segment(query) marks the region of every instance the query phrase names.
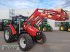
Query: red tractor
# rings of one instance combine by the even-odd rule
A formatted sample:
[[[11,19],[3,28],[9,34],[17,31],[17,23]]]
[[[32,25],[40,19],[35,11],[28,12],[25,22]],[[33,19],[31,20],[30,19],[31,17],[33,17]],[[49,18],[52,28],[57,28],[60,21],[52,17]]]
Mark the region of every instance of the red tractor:
[[[60,12],[57,11],[56,10],[36,9],[34,12],[27,20],[24,21],[23,22],[22,24],[20,22],[21,21],[21,18],[22,16],[18,16],[18,20],[16,22],[12,20],[14,23],[9,23],[7,26],[9,26],[5,29],[4,38],[6,42],[10,43],[10,42],[12,42],[17,39],[18,40],[18,43],[21,50],[26,51],[29,50],[30,48],[32,48],[34,42],[37,42],[37,43],[44,43],[46,41],[46,37],[42,31],[40,31],[36,28],[39,24],[44,18],[53,19],[53,20],[57,20],[57,21],[64,21],[64,20],[68,20],[68,17],[66,17],[67,15],[63,9],[60,10]],[[15,26],[18,26],[18,27],[15,27]],[[14,26],[13,24],[15,24]],[[21,25],[23,25],[21,26]]]

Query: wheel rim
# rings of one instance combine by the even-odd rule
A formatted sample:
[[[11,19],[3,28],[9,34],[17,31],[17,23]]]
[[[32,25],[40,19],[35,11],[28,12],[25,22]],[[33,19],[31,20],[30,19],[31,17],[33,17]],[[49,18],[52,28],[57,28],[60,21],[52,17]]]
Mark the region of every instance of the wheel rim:
[[[70,31],[70,28],[68,28],[68,31]]]
[[[40,26],[39,29],[40,31]]]
[[[6,29],[5,34],[5,39],[8,40],[9,38],[9,33]]]
[[[65,28],[61,27],[61,31],[62,30]]]
[[[45,28],[44,26],[43,31],[46,31],[46,27]]]
[[[20,40],[20,46],[23,48],[27,47],[26,46],[25,40],[26,39],[22,38]]]

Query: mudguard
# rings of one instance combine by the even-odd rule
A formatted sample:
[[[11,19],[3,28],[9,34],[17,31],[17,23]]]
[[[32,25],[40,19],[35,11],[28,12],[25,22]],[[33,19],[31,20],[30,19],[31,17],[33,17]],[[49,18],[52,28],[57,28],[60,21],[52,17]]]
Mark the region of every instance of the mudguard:
[[[12,35],[16,35],[16,31],[13,25],[11,24],[7,25],[9,26],[12,32]]]

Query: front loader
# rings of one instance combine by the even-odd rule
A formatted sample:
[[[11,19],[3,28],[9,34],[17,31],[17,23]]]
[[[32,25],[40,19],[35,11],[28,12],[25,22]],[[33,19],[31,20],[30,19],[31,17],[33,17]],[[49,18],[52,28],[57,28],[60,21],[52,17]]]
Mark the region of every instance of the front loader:
[[[20,21],[22,20],[21,19],[22,16],[18,16],[18,17],[17,21],[13,21],[12,19],[12,23],[9,23],[8,26],[5,31],[4,36],[5,41],[9,43],[14,41],[16,38],[18,41],[19,46],[22,51],[27,51],[33,47],[34,42],[36,42],[42,44],[46,42],[46,37],[44,33],[36,28],[38,25],[39,27],[40,22],[44,19],[45,19],[45,18],[54,20],[59,21],[69,20],[68,19],[66,16],[66,14],[63,9],[59,10],[61,11],[59,12],[55,10],[51,10],[41,9],[36,9],[32,15],[24,21],[23,21],[22,25]],[[14,25],[13,26],[13,24],[14,24]],[[18,27],[18,28],[17,29],[17,27]]]

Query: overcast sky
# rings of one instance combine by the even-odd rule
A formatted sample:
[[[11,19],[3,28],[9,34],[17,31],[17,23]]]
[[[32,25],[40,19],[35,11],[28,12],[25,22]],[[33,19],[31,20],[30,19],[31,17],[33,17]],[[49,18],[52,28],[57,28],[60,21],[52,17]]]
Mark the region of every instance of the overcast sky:
[[[0,8],[15,8],[19,9],[26,8],[32,8],[30,9],[35,8],[70,8],[70,0],[0,0]]]

